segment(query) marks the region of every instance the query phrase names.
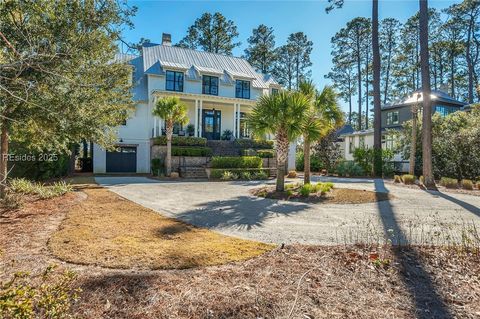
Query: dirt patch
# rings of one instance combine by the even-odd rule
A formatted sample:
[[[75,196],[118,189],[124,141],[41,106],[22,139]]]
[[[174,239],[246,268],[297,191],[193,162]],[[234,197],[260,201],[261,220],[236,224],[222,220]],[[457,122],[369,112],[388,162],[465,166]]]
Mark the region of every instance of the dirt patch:
[[[287,191],[283,192],[277,192],[274,186],[269,186],[267,187],[256,188],[250,191],[253,195],[261,197],[282,200],[297,201],[311,203],[345,204],[354,204],[369,203],[387,200],[394,198],[391,194],[364,190],[340,188],[335,188],[324,194],[317,193],[311,194],[307,197],[296,193],[292,194]]]
[[[80,204],[72,208],[59,230],[52,237],[49,242],[49,246],[54,255],[63,260],[74,263],[95,265],[112,268],[134,269],[174,269],[215,265],[252,258],[272,249],[272,245],[230,237],[205,229],[192,226],[173,219],[164,217],[159,214],[125,199],[103,188],[83,188],[88,198]]]

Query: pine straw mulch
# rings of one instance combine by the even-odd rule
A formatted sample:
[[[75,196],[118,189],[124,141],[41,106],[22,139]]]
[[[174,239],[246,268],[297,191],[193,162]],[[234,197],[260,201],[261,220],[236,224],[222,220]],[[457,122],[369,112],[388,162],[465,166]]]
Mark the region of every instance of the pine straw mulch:
[[[63,268],[74,270],[79,275],[75,285],[81,288],[80,299],[73,307],[72,313],[75,317],[98,318],[289,318],[324,318],[480,318],[480,255],[448,248],[405,247],[401,249],[381,248],[376,249],[359,246],[287,246],[283,249],[278,248],[250,260],[218,266],[176,270],[120,270],[63,263],[51,255],[47,247],[47,241],[65,216],[66,211],[85,199],[77,192],[60,198],[36,202],[19,211],[0,217],[0,280],[10,276],[15,271],[28,269],[35,273],[41,272],[49,263],[56,262]]]
[[[274,186],[267,186],[263,187],[257,188],[251,190],[250,193],[255,196],[266,198],[281,200],[285,200],[312,203],[341,204],[355,204],[370,203],[392,199],[394,199],[392,195],[387,193],[356,189],[338,188],[334,188],[325,194],[316,193],[312,193],[307,197],[302,195],[297,192],[291,193],[287,191],[281,192],[277,192]]]

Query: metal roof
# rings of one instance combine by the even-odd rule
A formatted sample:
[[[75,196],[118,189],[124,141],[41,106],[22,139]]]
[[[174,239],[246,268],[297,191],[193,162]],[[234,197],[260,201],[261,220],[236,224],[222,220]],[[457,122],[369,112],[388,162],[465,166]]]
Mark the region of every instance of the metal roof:
[[[415,91],[409,95],[401,99],[395,101],[389,104],[382,105],[382,109],[396,108],[397,107],[419,103],[423,103],[423,94],[421,89]],[[448,95],[446,92],[438,90],[431,90],[431,100],[434,102],[442,102],[457,105],[461,107],[467,104],[457,100]]]
[[[222,74],[225,72],[233,78],[237,78],[252,79],[252,87],[263,88],[268,88],[272,85],[278,84],[270,77],[257,73],[253,67],[245,59],[207,52],[199,51],[171,46],[161,45],[155,45],[157,46],[143,47],[143,61],[145,73],[163,75],[164,71],[162,65],[170,64],[175,65],[179,65],[190,68],[192,66],[201,72],[205,69],[205,73],[214,73]]]

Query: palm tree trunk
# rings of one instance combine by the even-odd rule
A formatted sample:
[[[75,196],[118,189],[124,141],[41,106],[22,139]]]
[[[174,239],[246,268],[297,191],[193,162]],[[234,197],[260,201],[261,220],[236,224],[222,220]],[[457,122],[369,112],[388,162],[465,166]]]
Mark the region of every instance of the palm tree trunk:
[[[171,174],[172,169],[171,160],[171,146],[173,131],[173,122],[169,120],[166,124],[167,147],[167,153],[165,163],[166,176],[170,176]]]
[[[409,174],[411,175],[415,175],[416,150],[417,134],[417,106],[415,103],[412,107],[412,122],[411,143],[410,155],[409,164]]]
[[[431,188],[435,188],[432,165],[432,108],[430,94],[431,94],[429,64],[428,39],[428,4],[427,0],[420,0],[420,11],[419,15],[420,19],[420,43],[421,65],[422,86],[423,106],[422,144],[423,156],[423,172],[425,187],[429,189]]]
[[[379,43],[379,35],[378,6],[378,0],[373,0],[372,7],[372,40],[373,62],[373,84],[374,106],[374,175],[378,177],[382,177],[382,168],[381,131],[381,107],[380,84],[380,73],[381,67]]]
[[[8,128],[8,124],[6,119],[4,119],[2,125],[1,123],[0,148],[0,198],[4,198],[6,190],[6,184],[8,169],[7,165],[8,161],[9,139]]]
[[[310,182],[310,148],[311,146],[310,141],[307,137],[306,139],[305,137],[304,142],[304,184],[309,184]]]
[[[286,162],[288,154],[289,143],[288,138],[286,132],[277,132],[276,137],[276,145],[277,167],[277,174],[276,187],[276,191],[283,192],[285,188],[285,170]]]

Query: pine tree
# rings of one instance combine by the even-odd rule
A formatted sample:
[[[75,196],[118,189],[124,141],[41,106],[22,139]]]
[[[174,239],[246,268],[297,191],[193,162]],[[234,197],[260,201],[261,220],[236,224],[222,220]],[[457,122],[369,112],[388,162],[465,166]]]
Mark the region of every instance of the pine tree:
[[[195,21],[193,25],[188,28],[187,34],[176,46],[193,49],[200,49],[208,52],[228,55],[232,55],[232,50],[236,47],[240,45],[240,42],[234,42],[234,40],[239,34],[236,26],[232,20],[227,20],[221,13],[217,12],[215,14],[205,13]]]
[[[277,57],[275,49],[275,37],[273,33],[274,32],[273,28],[261,24],[257,28],[253,29],[252,34],[247,40],[249,44],[248,48],[245,51],[245,57],[249,62],[253,66],[260,72],[264,74],[272,73],[273,68]]]

